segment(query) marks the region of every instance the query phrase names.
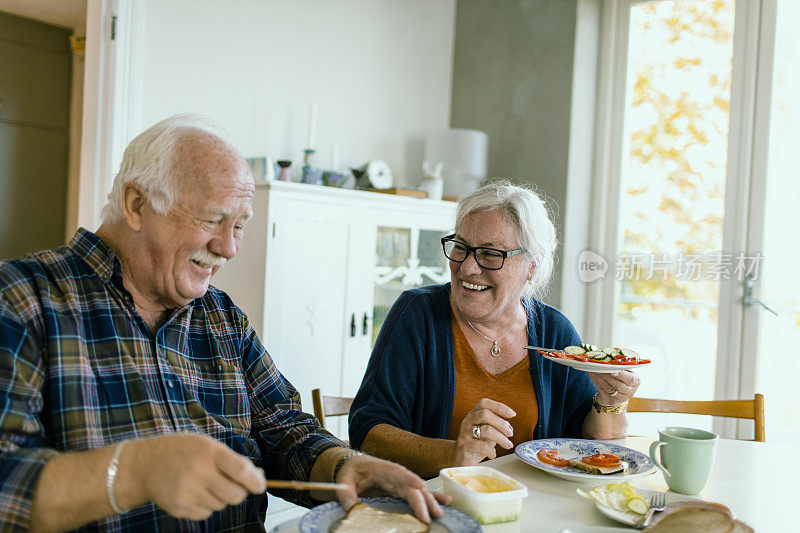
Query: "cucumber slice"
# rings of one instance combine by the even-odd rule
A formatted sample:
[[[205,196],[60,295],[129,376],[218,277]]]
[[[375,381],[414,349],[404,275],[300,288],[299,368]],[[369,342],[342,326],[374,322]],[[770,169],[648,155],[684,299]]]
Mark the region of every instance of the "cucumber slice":
[[[648,505],[642,498],[635,497],[628,500],[626,504],[628,508],[633,512],[642,515],[648,510]]]
[[[620,353],[626,357],[633,358],[637,358],[639,357],[637,353],[631,349],[621,348]]]
[[[585,353],[585,355],[595,360],[603,360],[606,356],[606,354],[600,351],[590,351]]]
[[[564,352],[571,355],[581,355],[585,353],[586,351],[585,349],[579,346],[566,346],[568,347],[564,348]]]
[[[605,362],[610,362],[614,360],[613,356],[607,354],[603,360]]]
[[[607,348],[603,348],[601,351],[605,353],[605,354],[612,355],[612,356],[617,353],[617,350],[615,348],[605,347]]]

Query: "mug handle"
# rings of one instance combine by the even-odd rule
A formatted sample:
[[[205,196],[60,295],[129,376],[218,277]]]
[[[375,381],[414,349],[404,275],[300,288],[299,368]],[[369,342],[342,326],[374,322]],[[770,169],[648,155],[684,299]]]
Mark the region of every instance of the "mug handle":
[[[664,473],[667,478],[671,477],[671,473],[667,469],[656,457],[657,453],[656,452],[660,446],[667,445],[668,443],[663,441],[655,441],[650,445],[649,454],[651,459],[656,466]]]

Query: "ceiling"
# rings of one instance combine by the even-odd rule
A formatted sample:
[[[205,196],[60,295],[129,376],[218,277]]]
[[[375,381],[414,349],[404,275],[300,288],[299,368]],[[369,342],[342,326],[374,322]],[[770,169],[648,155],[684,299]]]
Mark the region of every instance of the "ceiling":
[[[0,0],[0,10],[12,14],[71,29],[85,26],[86,10],[86,0]]]

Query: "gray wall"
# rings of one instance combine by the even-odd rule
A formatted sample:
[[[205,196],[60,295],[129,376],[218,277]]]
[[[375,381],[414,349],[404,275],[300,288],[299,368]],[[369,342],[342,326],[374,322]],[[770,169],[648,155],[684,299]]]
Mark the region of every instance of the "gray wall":
[[[560,241],[563,237],[568,191],[570,152],[571,131],[578,13],[584,0],[457,0],[451,121],[452,127],[480,129],[490,135],[489,176],[512,178],[535,184],[540,192],[549,197]],[[561,249],[548,300],[558,305],[562,298],[562,256]],[[587,151],[591,160],[591,131],[593,127],[593,109],[581,109],[587,114],[585,126],[590,132],[588,139],[582,138],[583,145],[571,148]],[[590,164],[575,179],[588,183]],[[594,77],[592,73],[578,78],[591,78],[590,97],[594,95]],[[587,63],[594,69],[596,57]],[[570,316],[580,323],[582,316]],[[589,51],[596,54],[595,46]]]
[[[64,240],[71,54],[68,38],[70,31],[0,12],[0,259],[17,257],[27,252],[60,246]]]

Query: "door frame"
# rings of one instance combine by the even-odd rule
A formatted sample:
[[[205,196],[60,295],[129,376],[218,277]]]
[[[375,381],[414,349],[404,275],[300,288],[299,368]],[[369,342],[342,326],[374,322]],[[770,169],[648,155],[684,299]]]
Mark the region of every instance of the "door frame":
[[[727,161],[725,212],[723,223],[723,250],[750,254],[761,251],[764,187],[768,142],[772,57],[774,50],[776,0],[737,0],[734,23],[733,62]],[[605,344],[611,343],[618,303],[615,262],[619,248],[619,221],[608,214],[618,213],[622,195],[622,154],[627,153],[629,146],[624,134],[627,121],[626,97],[629,93],[627,63],[630,11],[631,6],[650,0],[615,0],[603,3],[596,124],[593,199],[589,248],[604,257],[609,266],[606,276],[588,285],[584,335]],[[743,285],[740,280],[721,280],[720,288],[714,399],[749,398],[755,393],[757,330],[756,322],[747,318],[743,302]],[[741,438],[753,432],[752,424],[739,424],[733,419],[716,419],[713,428],[723,436]]]
[[[742,233],[746,243],[746,251],[749,256],[756,254],[764,255],[764,238],[767,180],[769,158],[770,134],[776,39],[778,0],[761,0],[759,26],[756,30],[758,35],[757,54],[757,72],[754,87],[751,148],[752,152],[749,171],[749,200],[747,208],[747,225]],[[740,397],[747,398],[754,396],[757,391],[759,338],[760,330],[760,308],[756,306],[748,307],[744,305],[743,282],[738,280],[737,294],[742,324],[740,339],[741,364],[738,383]],[[735,426],[737,438],[753,438],[753,427],[749,421],[729,420],[729,427]],[[756,295],[760,281],[760,275],[756,280]]]
[[[101,212],[126,145],[140,127],[143,57],[144,2],[133,0],[88,0],[87,7],[83,96],[82,129],[77,201],[77,224],[94,231],[99,225]]]

